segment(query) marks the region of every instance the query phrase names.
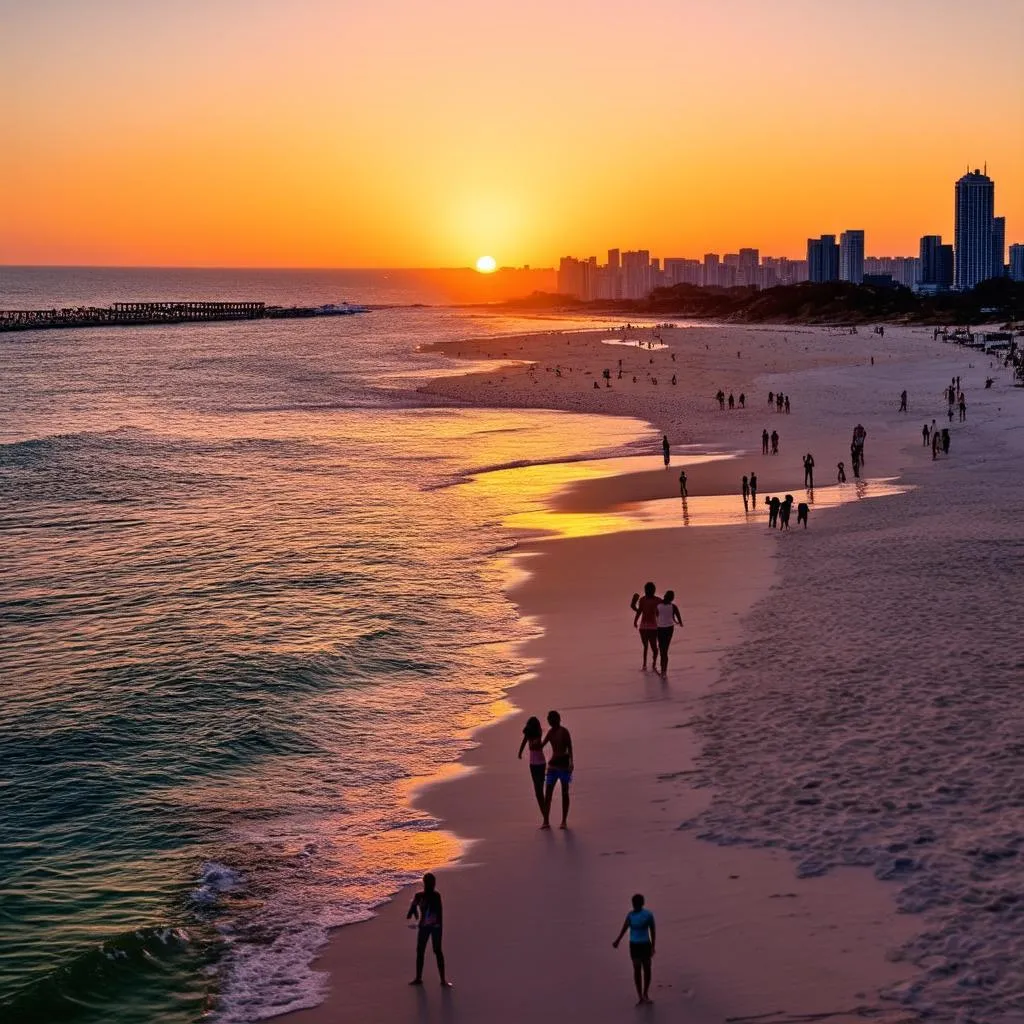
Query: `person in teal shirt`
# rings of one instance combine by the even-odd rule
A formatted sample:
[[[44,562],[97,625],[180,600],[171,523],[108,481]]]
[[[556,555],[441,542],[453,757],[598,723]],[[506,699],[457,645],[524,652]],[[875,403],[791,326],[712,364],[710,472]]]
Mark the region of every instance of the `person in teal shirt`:
[[[653,1002],[649,997],[652,972],[652,958],[655,952],[656,933],[654,914],[644,906],[645,900],[643,894],[635,894],[632,898],[632,909],[626,916],[619,934],[612,944],[617,949],[624,935],[629,931],[629,947],[639,1005]]]

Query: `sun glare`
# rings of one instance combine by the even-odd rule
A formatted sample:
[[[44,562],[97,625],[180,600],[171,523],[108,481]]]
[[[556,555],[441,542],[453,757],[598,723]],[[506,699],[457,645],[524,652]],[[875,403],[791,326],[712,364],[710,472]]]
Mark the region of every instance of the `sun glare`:
[[[493,273],[497,268],[497,261],[491,256],[484,255],[478,258],[475,265],[478,272],[485,274]]]

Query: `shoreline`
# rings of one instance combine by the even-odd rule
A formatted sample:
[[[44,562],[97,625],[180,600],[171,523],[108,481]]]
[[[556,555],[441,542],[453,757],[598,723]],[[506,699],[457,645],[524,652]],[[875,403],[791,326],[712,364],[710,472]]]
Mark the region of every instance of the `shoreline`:
[[[463,859],[438,871],[451,922],[445,949],[457,990],[444,1001],[403,987],[411,961],[411,935],[400,926],[406,892],[398,894],[373,921],[340,929],[316,965],[331,975],[332,994],[319,1007],[287,1016],[298,1023],[335,1020],[341,1004],[371,1021],[422,1019],[510,1021],[536,1009],[537,1000],[555,1012],[597,1021],[618,1019],[630,1009],[628,963],[604,950],[633,888],[643,887],[663,929],[655,975],[655,1012],[708,1022],[742,1014],[782,1020],[774,1011],[827,1013],[832,1021],[860,1019],[866,1006],[878,1021],[917,1020],[913,1009],[879,1004],[873,992],[906,990],[914,969],[886,962],[884,951],[910,943],[924,922],[894,914],[895,886],[880,885],[869,872],[837,868],[798,880],[789,852],[708,843],[679,828],[711,812],[716,796],[688,784],[695,777],[710,778],[706,764],[697,767],[696,714],[719,677],[722,659],[739,651],[750,614],[778,584],[778,547],[767,548],[762,530],[731,527],[676,528],[649,532],[527,542],[515,557],[529,560],[532,572],[510,593],[520,612],[543,625],[544,633],[523,647],[537,670],[508,693],[507,701],[534,714],[558,706],[577,741],[578,780],[570,833],[537,841],[526,770],[508,755],[518,744],[519,719],[505,717],[481,730],[457,777],[444,786],[428,784],[415,800],[469,845]],[[623,625],[628,596],[650,572],[640,566],[656,565],[658,581],[676,582],[686,624],[669,678],[670,695],[636,686],[635,639]],[[439,383],[431,391],[456,392],[461,403],[487,405],[494,390],[533,389],[528,366],[513,374]],[[893,431],[872,423],[871,474],[900,468],[915,452]],[[810,364],[767,371],[809,384],[817,377],[867,370],[846,353],[823,371]],[[586,504],[621,508],[623,499],[651,500],[633,480],[622,494],[591,493]],[[836,427],[786,419],[795,436],[838,443]],[[566,341],[558,334],[513,339],[527,347]],[[510,338],[474,343],[485,360]],[[912,343],[900,362],[920,363],[927,347]],[[548,407],[595,412],[557,399],[547,388]],[[575,634],[581,644],[596,636],[598,650],[579,650],[564,639]],[[575,599],[586,594],[586,627],[581,625]],[[722,444],[730,431],[712,429],[708,444]],[[790,465],[772,486],[793,487]],[[666,406],[660,400],[648,422],[658,422]],[[599,411],[639,415],[632,407]],[[572,506],[575,492],[571,487],[561,499]],[[677,719],[666,725],[666,705]]]

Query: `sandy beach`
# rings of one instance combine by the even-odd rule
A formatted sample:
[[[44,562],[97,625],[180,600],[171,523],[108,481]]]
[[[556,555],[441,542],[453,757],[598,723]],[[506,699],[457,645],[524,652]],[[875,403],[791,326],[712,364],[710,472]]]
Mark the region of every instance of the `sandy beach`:
[[[1021,845],[1024,841],[1024,805],[1014,784],[1024,760],[1019,703],[1020,541],[1022,400],[1002,370],[992,391],[983,390],[989,358],[933,342],[930,330],[887,329],[885,337],[813,329],[699,328],[659,331],[662,350],[603,344],[613,333],[547,334],[449,346],[454,357],[502,360],[499,370],[437,380],[427,389],[456,403],[608,413],[644,419],[677,446],[698,445],[735,456],[689,467],[689,495],[735,501],[736,525],[685,526],[676,468],[662,469],[657,434],[651,433],[650,468],[585,480],[550,497],[551,524],[579,513],[619,514],[672,501],[679,519],[625,532],[523,540],[513,557],[519,571],[510,598],[540,629],[524,650],[536,671],[509,691],[516,712],[482,731],[456,778],[422,789],[415,801],[467,844],[461,861],[437,871],[446,911],[445,948],[454,989],[442,992],[429,954],[423,989],[410,988],[414,936],[404,920],[410,892],[402,892],[371,921],[337,930],[318,965],[331,981],[327,1002],[284,1019],[303,1022],[518,1021],[528,1017],[601,1022],[636,1018],[694,1022],[907,1021],[1008,1022],[1024,1011]],[[577,748],[570,830],[541,832],[525,762],[515,760],[524,718],[558,708]],[[768,531],[763,504],[743,517],[738,477],[756,470],[760,496],[790,492],[805,501],[801,456],[813,452],[818,486],[834,484],[836,462],[846,461],[849,501],[823,512],[812,505],[809,530]],[[676,634],[667,679],[643,671],[628,601],[647,578],[675,591],[686,626]],[[635,1010],[627,953],[611,944],[634,891],[643,891],[659,923],[651,1006]],[[967,394],[968,423],[952,423],[953,450],[935,462],[921,440],[922,423],[946,424],[942,388],[959,373]],[[865,479],[899,478],[904,493],[865,501],[849,469],[849,434],[858,421],[867,427]],[[791,398],[791,414],[768,412],[767,392],[781,390]],[[760,454],[761,429],[780,432],[780,455]],[[718,410],[717,389],[746,397],[746,409]],[[896,412],[903,388],[910,393],[910,413]]]

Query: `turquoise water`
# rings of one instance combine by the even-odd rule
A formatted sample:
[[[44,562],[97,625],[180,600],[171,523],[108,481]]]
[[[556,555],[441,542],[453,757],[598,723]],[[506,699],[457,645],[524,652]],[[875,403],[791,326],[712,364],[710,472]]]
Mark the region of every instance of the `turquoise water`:
[[[0,775],[5,811],[0,847],[0,1017],[5,1021],[141,1022],[247,1021],[320,1000],[323,980],[309,965],[331,927],[362,918],[410,877],[455,855],[458,842],[407,802],[414,781],[445,769],[523,670],[512,643],[525,632],[502,592],[511,537],[500,522],[525,507],[514,487],[448,487],[474,468],[565,457],[564,437],[582,437],[588,450],[620,453],[639,425],[595,418],[434,408],[398,376],[445,366],[442,359],[413,351],[423,341],[529,329],[530,322],[464,316],[459,311],[395,309],[347,319],[35,333],[0,338],[4,390],[0,396],[0,670],[6,700],[0,727]],[[322,301],[366,298],[330,293]]]

